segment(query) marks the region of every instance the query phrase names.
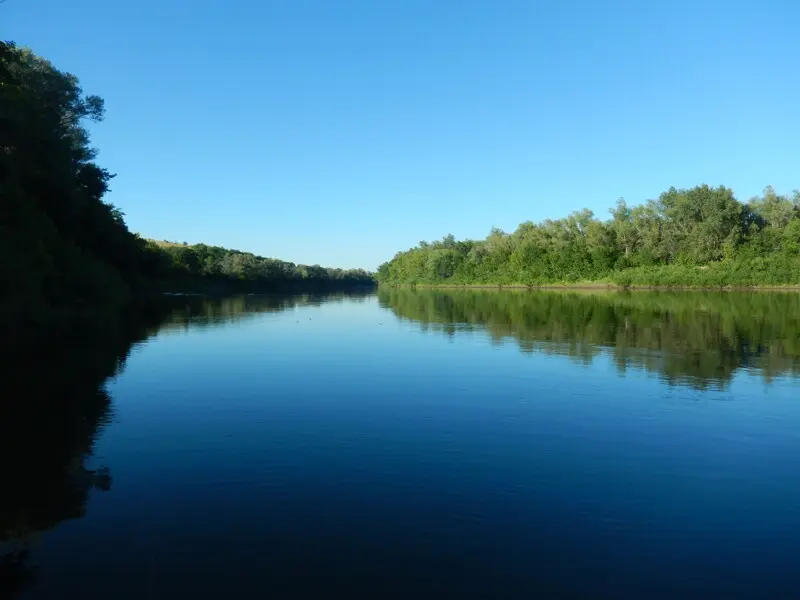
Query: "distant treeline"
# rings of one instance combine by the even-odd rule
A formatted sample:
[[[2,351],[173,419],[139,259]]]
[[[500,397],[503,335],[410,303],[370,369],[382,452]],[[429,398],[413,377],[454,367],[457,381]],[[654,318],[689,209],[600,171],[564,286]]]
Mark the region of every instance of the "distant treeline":
[[[423,328],[454,336],[466,331],[484,331],[496,342],[508,340],[518,343],[520,351],[569,356],[588,365],[598,356],[609,356],[620,373],[629,368],[643,368],[670,383],[698,388],[726,388],[740,369],[758,373],[767,381],[779,376],[800,377],[800,294],[795,293],[653,292],[523,291],[410,289],[383,287],[378,292],[381,306],[391,309],[396,316],[418,323]]]
[[[54,334],[56,328],[80,321],[104,327],[104,318],[113,319],[136,292],[173,291],[185,284],[227,291],[226,281],[235,282],[241,291],[249,281],[265,290],[271,282],[278,286],[288,282],[323,283],[332,286],[372,281],[368,273],[298,266],[231,250],[201,246],[186,248],[163,248],[129,232],[121,211],[103,199],[114,176],[95,162],[96,151],[91,145],[85,121],[101,121],[105,112],[102,98],[84,94],[75,75],[58,71],[50,62],[10,42],[0,42],[0,256],[0,335],[12,329],[27,333],[38,327]],[[214,280],[211,286],[197,282],[203,276]]]
[[[366,286],[375,284],[373,275],[362,269],[343,269],[297,264],[272,258],[266,258],[246,252],[201,244],[191,245],[166,242],[151,242],[167,255],[168,266],[173,275],[184,275],[214,278],[227,278],[232,280],[281,285],[292,284],[329,284],[335,287]]]
[[[619,199],[608,220],[601,220],[585,209],[562,219],[523,223],[511,234],[495,228],[484,241],[457,241],[451,234],[433,243],[422,242],[379,267],[377,277],[380,282],[391,284],[442,284],[535,285],[589,282],[605,282],[618,285],[717,286],[800,285],[800,191],[788,198],[767,187],[761,196],[744,203],[737,200],[730,188],[702,185],[691,189],[671,188],[655,199],[633,207]]]

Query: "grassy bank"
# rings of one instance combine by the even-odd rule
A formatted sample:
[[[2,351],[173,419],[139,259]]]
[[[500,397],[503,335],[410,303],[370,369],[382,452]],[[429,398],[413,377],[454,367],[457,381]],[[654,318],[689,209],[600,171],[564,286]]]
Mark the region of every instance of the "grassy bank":
[[[752,286],[734,285],[713,286],[705,285],[651,285],[639,284],[628,285],[609,282],[568,282],[536,285],[518,284],[465,284],[443,283],[416,283],[406,284],[380,283],[379,287],[438,289],[508,290],[551,290],[600,291],[607,290],[611,291],[634,290],[645,291],[649,290],[668,291],[800,291],[800,285],[756,285]]]
[[[570,276],[559,278],[534,276],[524,271],[520,274],[501,268],[476,278],[458,272],[449,277],[439,279],[427,277],[383,279],[382,283],[440,287],[499,288],[575,289],[579,288],[596,289],[663,289],[682,290],[703,289],[714,290],[725,289],[736,290],[759,289],[785,290],[800,289],[800,257],[775,254],[768,256],[740,257],[717,261],[703,265],[689,265],[679,264],[644,266],[616,270],[610,269],[595,277]]]

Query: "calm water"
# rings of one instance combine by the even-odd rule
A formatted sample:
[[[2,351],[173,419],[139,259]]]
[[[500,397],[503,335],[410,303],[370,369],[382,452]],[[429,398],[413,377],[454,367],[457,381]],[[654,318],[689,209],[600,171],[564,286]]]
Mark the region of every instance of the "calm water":
[[[326,598],[800,598],[800,294],[617,294],[382,290],[376,295],[287,297],[251,296],[217,300],[178,298],[122,331],[52,349],[37,358],[3,361],[0,530],[0,595],[23,599]]]

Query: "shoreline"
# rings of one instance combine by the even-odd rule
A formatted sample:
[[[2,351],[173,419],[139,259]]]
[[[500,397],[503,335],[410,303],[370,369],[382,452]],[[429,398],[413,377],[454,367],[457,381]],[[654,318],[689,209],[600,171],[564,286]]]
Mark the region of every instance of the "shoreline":
[[[530,291],[543,290],[610,291],[618,292],[623,291],[721,291],[725,292],[768,291],[800,292],[800,284],[746,286],[742,285],[708,286],[676,285],[672,286],[664,285],[644,285],[640,284],[628,285],[598,282],[582,282],[578,283],[545,284],[537,285],[515,284],[455,284],[451,283],[435,284],[397,284],[379,283],[377,287],[412,288],[439,289],[511,290],[525,290]]]

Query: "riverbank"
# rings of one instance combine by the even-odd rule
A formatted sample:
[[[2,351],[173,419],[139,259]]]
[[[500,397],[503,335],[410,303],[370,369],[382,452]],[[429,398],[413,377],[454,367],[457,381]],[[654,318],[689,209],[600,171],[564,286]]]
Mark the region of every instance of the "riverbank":
[[[515,289],[668,290],[680,291],[695,290],[725,290],[736,291],[759,290],[800,290],[800,257],[792,258],[783,256],[770,259],[734,260],[721,261],[707,265],[667,265],[630,268],[599,273],[595,276],[555,278],[535,277],[529,274],[516,275],[502,270],[485,274],[482,283],[472,282],[470,277],[458,273],[449,278],[439,280],[421,276],[413,285],[421,286],[487,289],[492,288]],[[404,284],[401,278],[385,278],[382,284]],[[409,276],[408,281],[415,279]]]
[[[379,283],[378,287],[440,289],[509,290],[554,290],[597,291],[793,291],[800,292],[800,284],[794,285],[757,285],[753,286],[739,285],[724,285],[720,286],[706,285],[656,285],[636,284],[628,285],[605,282],[576,282],[574,283],[557,283],[536,285],[518,284],[479,284],[429,283],[399,284]]]

